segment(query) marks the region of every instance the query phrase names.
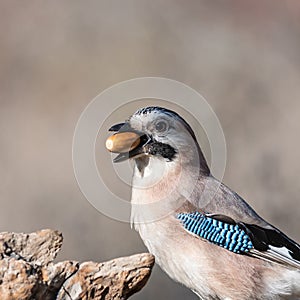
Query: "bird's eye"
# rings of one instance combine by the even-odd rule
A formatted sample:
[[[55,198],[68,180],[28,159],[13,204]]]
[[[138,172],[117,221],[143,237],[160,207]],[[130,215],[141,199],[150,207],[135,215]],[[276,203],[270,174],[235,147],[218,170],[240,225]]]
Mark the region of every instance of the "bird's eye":
[[[165,121],[159,121],[155,124],[155,128],[157,132],[162,133],[167,131],[169,126],[168,127],[168,123]]]

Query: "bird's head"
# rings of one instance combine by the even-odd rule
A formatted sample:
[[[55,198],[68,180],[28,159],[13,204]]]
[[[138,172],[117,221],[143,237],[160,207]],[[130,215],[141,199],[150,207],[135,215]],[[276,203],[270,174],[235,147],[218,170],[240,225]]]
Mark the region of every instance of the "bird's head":
[[[114,160],[114,162],[120,162],[129,159],[134,159],[140,172],[147,165],[150,159],[158,159],[167,162],[176,162],[180,160],[180,164],[193,164],[198,163],[201,172],[209,175],[209,169],[197,141],[194,133],[190,126],[180,115],[175,112],[165,108],[152,106],[143,108],[138,110],[125,122],[112,126],[109,130],[116,133],[108,138],[106,144],[107,149],[111,151],[119,154]]]

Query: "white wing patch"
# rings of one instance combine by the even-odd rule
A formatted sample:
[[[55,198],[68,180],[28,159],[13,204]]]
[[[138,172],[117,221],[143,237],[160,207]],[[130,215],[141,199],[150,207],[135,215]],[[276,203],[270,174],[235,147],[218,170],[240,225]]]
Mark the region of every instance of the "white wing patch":
[[[290,254],[289,250],[285,247],[276,247],[269,245],[270,250],[271,250],[275,252],[288,258],[293,259],[293,258]]]

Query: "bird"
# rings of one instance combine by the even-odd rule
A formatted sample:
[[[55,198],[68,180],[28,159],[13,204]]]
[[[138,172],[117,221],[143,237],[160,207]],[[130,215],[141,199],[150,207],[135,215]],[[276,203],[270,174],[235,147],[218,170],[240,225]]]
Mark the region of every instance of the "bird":
[[[238,194],[213,176],[192,128],[177,112],[164,107],[148,106],[138,110],[126,120],[109,128],[113,135],[108,138],[106,145],[108,150],[118,155],[112,161],[116,163],[132,160],[133,166],[131,205],[131,221],[147,248],[155,257],[157,263],[173,280],[182,284],[192,291],[201,299],[240,299],[300,299],[300,245],[277,228],[266,221]]]

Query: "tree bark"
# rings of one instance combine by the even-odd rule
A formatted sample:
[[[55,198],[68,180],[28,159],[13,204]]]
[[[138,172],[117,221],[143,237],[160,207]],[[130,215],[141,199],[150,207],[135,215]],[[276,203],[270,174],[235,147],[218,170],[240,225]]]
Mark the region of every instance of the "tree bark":
[[[76,261],[65,261],[57,263],[53,262],[62,245],[63,239],[62,234],[56,231],[46,229],[29,234],[17,233],[0,233],[0,299],[5,300],[18,299],[16,300],[35,299],[51,300],[100,299],[126,299],[143,288],[149,278],[154,262],[154,257],[147,253],[114,259],[103,263],[89,262],[80,263]]]

